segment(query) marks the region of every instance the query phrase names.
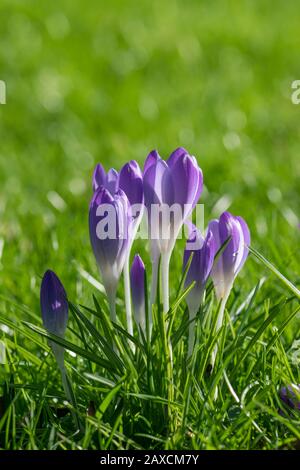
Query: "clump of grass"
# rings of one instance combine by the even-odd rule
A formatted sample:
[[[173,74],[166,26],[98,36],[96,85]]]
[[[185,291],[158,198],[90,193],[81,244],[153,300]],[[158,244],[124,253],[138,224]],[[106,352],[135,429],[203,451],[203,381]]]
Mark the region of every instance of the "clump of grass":
[[[277,294],[275,302],[264,300],[261,294],[267,283],[261,278],[242,303],[238,292],[234,291],[227,306],[224,325],[216,333],[215,324],[218,310],[211,285],[207,288],[206,299],[195,321],[196,341],[191,357],[187,359],[189,321],[184,299],[189,289],[183,290],[183,278],[167,315],[163,314],[159,295],[153,310],[153,328],[151,337],[143,334],[132,336],[120,325],[111,321],[106,300],[102,293],[94,293],[92,307],[70,303],[71,323],[66,339],[49,333],[34,322],[20,321],[16,323],[0,314],[0,321],[13,336],[5,335],[9,361],[5,366],[3,396],[1,400],[0,439],[2,449],[55,449],[256,449],[292,448],[300,435],[298,427],[299,413],[295,410],[286,409],[278,397],[278,387],[282,384],[298,381],[297,369],[291,366],[282,335],[299,310],[299,290],[253,248],[252,254],[276,276],[285,289],[284,294]],[[66,365],[76,397],[72,404],[66,402],[58,380],[58,372],[44,337],[64,347],[67,352]],[[211,354],[218,342],[219,349],[215,365],[211,368]],[[76,415],[81,424],[79,433],[70,412]],[[172,342],[173,358],[169,358],[168,340]],[[122,319],[123,307],[119,298],[119,313]],[[30,347],[21,346],[21,341],[30,342]],[[282,311],[291,313],[282,318]]]

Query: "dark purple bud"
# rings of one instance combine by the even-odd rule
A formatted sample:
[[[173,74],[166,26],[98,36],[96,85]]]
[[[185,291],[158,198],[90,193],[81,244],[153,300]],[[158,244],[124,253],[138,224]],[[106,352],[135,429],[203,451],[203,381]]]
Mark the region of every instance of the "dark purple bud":
[[[282,401],[291,408],[300,410],[300,387],[299,385],[291,384],[286,387],[282,387],[280,390],[279,395]]]
[[[43,324],[47,331],[58,336],[64,337],[68,319],[68,304],[66,292],[61,282],[57,276],[53,271],[48,270],[45,273],[42,280],[40,292],[40,302]]]
[[[144,331],[145,325],[145,267],[143,261],[139,255],[135,255],[132,265],[130,273],[132,302],[133,304],[136,322]]]

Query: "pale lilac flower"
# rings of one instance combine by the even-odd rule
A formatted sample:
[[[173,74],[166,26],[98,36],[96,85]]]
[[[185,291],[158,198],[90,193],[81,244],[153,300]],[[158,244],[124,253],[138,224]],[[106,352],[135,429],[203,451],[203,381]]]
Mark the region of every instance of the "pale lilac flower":
[[[212,277],[216,293],[218,299],[222,299],[228,297],[235,279],[245,262],[249,252],[248,247],[250,244],[250,233],[246,223],[240,216],[234,216],[228,212],[225,212],[221,215],[219,220],[214,220],[210,222],[209,227],[215,240],[217,251],[227,241],[227,245],[221,253],[212,270]]]
[[[174,151],[166,162],[161,158],[156,150],[150,152],[145,162],[143,179],[144,189],[145,204],[148,211],[148,219],[149,235],[151,240],[152,272],[151,303],[155,302],[155,296],[157,280],[157,268],[160,255],[162,255],[162,280],[164,311],[167,311],[169,307],[168,286],[168,274],[170,257],[176,240],[183,223],[191,213],[198,201],[203,188],[203,179],[202,172],[197,163],[196,158],[190,155],[184,148],[180,147]],[[159,216],[160,211],[163,215]]]
[[[235,279],[245,262],[248,255],[250,242],[250,233],[246,223],[240,216],[234,216],[228,212],[224,212],[218,220],[214,220],[209,223],[209,229],[212,233],[216,244],[216,251],[222,248],[214,265],[211,272],[217,298],[220,302],[216,326],[216,332],[222,327],[226,304]],[[217,344],[212,355],[212,367],[214,364],[218,349]],[[217,395],[217,388],[216,392],[215,399]]]
[[[142,172],[137,162],[133,160],[124,165],[119,174],[116,170],[110,169],[107,174],[102,165],[98,164],[94,170],[93,179],[93,187],[94,191],[102,187],[106,189],[110,193],[112,197],[121,190],[125,193],[128,201],[128,219],[127,242],[126,249],[127,251],[124,262],[122,257],[124,273],[124,285],[127,325],[129,333],[133,333],[131,308],[130,287],[129,260],[131,248],[143,215],[143,205],[144,197]]]
[[[111,311],[112,319],[115,320],[115,314],[114,307],[117,285],[123,269],[127,254],[129,240],[128,239],[128,228],[131,222],[131,217],[129,213],[129,202],[125,193],[120,189],[113,195],[101,185],[93,195],[90,205],[89,216],[89,227],[91,243],[96,260],[102,276],[103,283],[111,305]]]

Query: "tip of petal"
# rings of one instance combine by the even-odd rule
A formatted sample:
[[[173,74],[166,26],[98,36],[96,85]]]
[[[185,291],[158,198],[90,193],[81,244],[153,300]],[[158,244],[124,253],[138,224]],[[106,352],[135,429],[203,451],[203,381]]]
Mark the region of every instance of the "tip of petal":
[[[145,161],[143,170],[143,174],[154,164],[159,160],[161,159],[161,158],[157,150],[153,149],[148,155]]]
[[[113,201],[113,197],[110,193],[104,186],[101,186],[97,188],[97,189],[94,193],[90,202],[90,208],[91,210],[94,206],[98,207],[100,204],[105,203],[110,203]]]
[[[60,284],[60,281],[58,277],[55,273],[55,272],[49,269],[44,273],[43,277],[43,281],[48,282],[59,282]]]
[[[98,189],[98,187],[104,184],[104,183],[106,177],[106,173],[102,164],[98,163],[95,167],[93,174],[92,181],[93,189],[94,191]]]
[[[134,257],[132,265],[132,269],[137,268],[141,270],[145,270],[145,266],[142,259],[139,254],[136,254]]]

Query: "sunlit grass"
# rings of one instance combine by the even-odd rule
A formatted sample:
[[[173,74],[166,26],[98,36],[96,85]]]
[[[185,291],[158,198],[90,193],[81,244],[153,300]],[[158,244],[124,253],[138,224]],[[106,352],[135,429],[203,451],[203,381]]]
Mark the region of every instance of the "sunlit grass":
[[[179,2],[95,2],[60,2],[59,10],[52,2],[15,2],[1,1],[0,79],[7,85],[7,104],[0,107],[0,340],[6,344],[7,365],[0,365],[0,448],[14,449],[115,448],[246,449],[295,447],[299,434],[299,413],[286,409],[279,415],[278,387],[288,383],[299,383],[299,253],[299,108],[290,102],[290,83],[299,77],[298,5],[295,1],[263,2],[208,2],[190,1],[186,7]],[[176,307],[171,337],[174,345],[173,389],[170,403],[161,331],[156,310],[156,328],[151,349],[143,340],[136,340],[135,358],[125,332],[109,324],[107,304],[89,243],[87,218],[93,166],[98,161],[118,168],[132,157],[142,163],[148,151],[155,147],[164,155],[181,144],[197,157],[204,174],[205,189],[201,200],[205,205],[206,222],[227,209],[244,217],[250,227],[253,247],[277,269],[277,273],[251,253],[228,300],[225,326],[216,338],[210,328],[217,306],[210,288],[197,325],[197,346],[189,364],[186,359],[188,318],[184,300]],[[72,305],[66,340],[66,362],[77,400],[77,413],[83,424],[84,434],[77,433],[66,403],[57,366],[43,335],[39,303],[39,290],[42,275],[47,268],[54,269],[63,281]],[[171,306],[175,302],[181,277],[183,241],[178,242],[171,261]],[[223,346],[214,371],[209,374],[209,357],[217,338]],[[150,260],[146,245],[137,240],[131,253],[141,252],[150,276]],[[116,357],[106,343],[110,334],[117,335],[121,351]],[[123,289],[120,283],[117,303],[118,317],[125,320]],[[217,386],[218,400],[212,400]]]

